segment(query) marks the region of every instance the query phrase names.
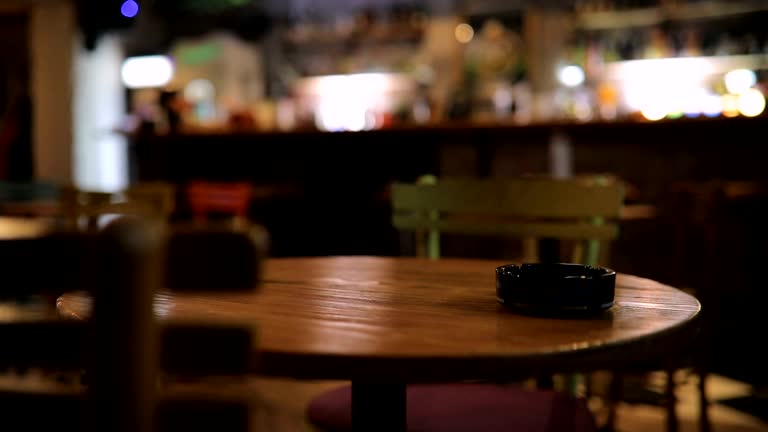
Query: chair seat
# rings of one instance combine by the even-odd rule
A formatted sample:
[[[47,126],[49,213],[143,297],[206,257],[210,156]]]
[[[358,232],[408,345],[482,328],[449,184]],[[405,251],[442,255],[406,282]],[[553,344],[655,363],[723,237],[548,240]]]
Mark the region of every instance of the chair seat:
[[[517,387],[488,384],[462,384],[410,385],[407,389],[407,430],[423,432],[493,432],[498,431],[555,432],[587,432],[596,430],[595,420],[585,401],[560,392],[524,389]],[[351,431],[351,386],[345,386],[325,392],[311,401],[307,409],[308,421],[321,429],[334,432]]]

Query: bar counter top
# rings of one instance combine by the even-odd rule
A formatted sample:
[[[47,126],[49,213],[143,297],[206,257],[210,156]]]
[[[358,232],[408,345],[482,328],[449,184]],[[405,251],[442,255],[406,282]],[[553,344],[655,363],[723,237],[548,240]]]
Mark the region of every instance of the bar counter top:
[[[694,127],[699,130],[704,131],[723,128],[762,128],[768,126],[768,114],[752,118],[742,117],[719,117],[713,118],[701,117],[670,119],[655,121],[625,119],[618,121],[595,121],[583,122],[571,120],[524,123],[508,121],[458,121],[424,124],[402,124],[373,130],[354,132],[328,132],[310,128],[290,130],[267,130],[235,128],[200,128],[183,130],[173,134],[148,135],[143,137],[152,141],[173,138],[197,139],[202,138],[236,139],[241,138],[286,139],[300,139],[305,138],[338,140],[376,137],[409,136],[427,135],[437,137],[442,135],[457,136],[480,134],[515,134],[528,135],[547,134],[554,130],[569,133],[580,134],[597,132],[603,133],[647,131],[653,133],[682,130]],[[135,142],[138,136],[134,134],[128,134]]]
[[[133,180],[165,180],[179,183],[194,179],[291,183],[339,182],[343,183],[373,181],[379,186],[394,180],[410,181],[425,173],[447,176],[495,177],[534,173],[552,173],[557,159],[568,159],[566,171],[577,173],[609,172],[639,184],[652,183],[657,189],[670,181],[701,178],[760,179],[768,175],[763,165],[768,149],[764,144],[768,129],[768,115],[753,118],[685,118],[655,122],[635,121],[578,123],[574,122],[554,122],[524,125],[508,123],[451,123],[417,126],[401,126],[362,132],[281,131],[231,130],[184,132],[161,135],[130,135]]]

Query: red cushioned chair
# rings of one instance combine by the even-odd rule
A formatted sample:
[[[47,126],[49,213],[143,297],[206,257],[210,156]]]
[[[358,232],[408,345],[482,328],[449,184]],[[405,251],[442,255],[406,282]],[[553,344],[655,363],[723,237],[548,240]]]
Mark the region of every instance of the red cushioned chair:
[[[252,195],[252,186],[245,182],[211,182],[198,180],[190,182],[187,186],[186,191],[188,201],[194,220],[200,222],[208,220],[215,215],[223,216],[229,219],[235,224],[243,223],[248,220],[248,211]]]
[[[512,431],[541,432],[587,432],[596,430],[596,423],[584,399],[573,397],[563,392],[524,389],[519,387],[497,385],[460,383],[462,384],[412,385],[407,387],[407,430],[423,432],[479,432]],[[328,431],[339,432],[352,430],[351,409],[351,386],[331,390],[314,399],[307,408],[308,420],[314,425]]]

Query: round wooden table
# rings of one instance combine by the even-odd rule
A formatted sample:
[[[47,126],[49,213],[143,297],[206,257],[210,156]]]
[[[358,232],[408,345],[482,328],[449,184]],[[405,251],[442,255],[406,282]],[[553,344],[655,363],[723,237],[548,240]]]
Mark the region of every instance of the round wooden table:
[[[253,372],[264,375],[312,379],[352,379],[356,400],[377,395],[379,409],[390,409],[379,398],[386,393],[397,407],[404,407],[405,383],[516,378],[540,373],[571,372],[617,367],[623,362],[634,362],[643,358],[667,354],[695,331],[700,305],[695,298],[675,288],[635,276],[617,275],[616,305],[600,315],[589,318],[560,319],[523,316],[507,310],[495,300],[495,269],[502,261],[376,257],[323,257],[309,258],[270,259],[266,263],[263,284],[258,292],[241,294],[158,294],[157,309],[163,319],[202,319],[248,321],[259,328],[258,354],[254,356]],[[59,312],[66,317],[82,317],[88,314],[88,299],[76,293],[59,298]],[[393,416],[391,411],[374,421]]]
[[[51,225],[50,221],[37,218],[26,218],[6,216],[0,216],[0,239],[8,239],[39,236],[49,230]]]

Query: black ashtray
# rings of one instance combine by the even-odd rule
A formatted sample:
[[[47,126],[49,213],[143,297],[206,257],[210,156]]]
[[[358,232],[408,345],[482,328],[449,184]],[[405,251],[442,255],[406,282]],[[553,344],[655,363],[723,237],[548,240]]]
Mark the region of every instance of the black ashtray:
[[[612,270],[598,267],[567,263],[529,263],[520,265],[509,264],[496,268],[496,289],[498,301],[509,308],[523,313],[553,315],[577,315],[597,313],[610,308],[614,304],[616,272]]]

